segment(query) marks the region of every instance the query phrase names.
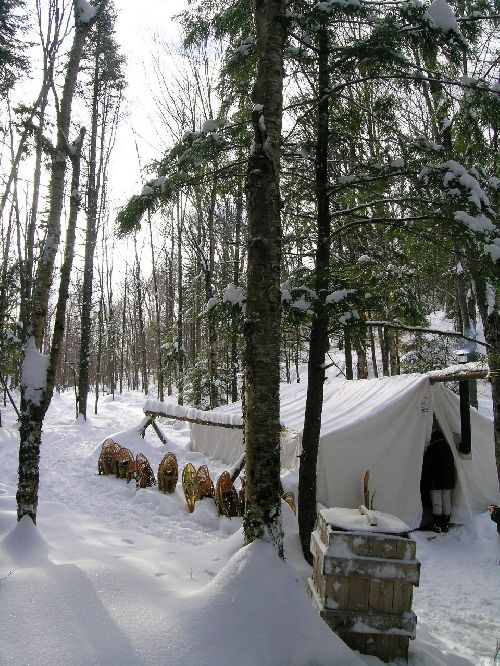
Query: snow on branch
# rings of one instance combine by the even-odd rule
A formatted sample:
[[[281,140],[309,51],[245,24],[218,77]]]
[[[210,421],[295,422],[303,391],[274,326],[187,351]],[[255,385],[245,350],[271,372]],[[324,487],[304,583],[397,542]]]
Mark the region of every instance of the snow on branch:
[[[49,357],[42,354],[36,349],[34,336],[31,336],[26,342],[24,359],[22,369],[21,383],[24,387],[26,400],[36,405],[40,404],[44,392],[47,386],[47,372],[49,364]]]
[[[492,345],[487,343],[465,335],[461,333],[454,331],[436,329],[418,326],[410,326],[399,323],[384,321],[366,320],[366,321],[359,322],[366,326],[372,326],[376,327],[380,326],[400,330],[405,330],[411,332],[434,334],[446,336],[457,337],[485,347],[489,349],[493,349]]]
[[[95,6],[90,4],[87,0],[75,0],[75,6],[79,24],[84,24],[88,23],[95,18],[100,8],[99,6]]]
[[[431,383],[451,381],[456,381],[488,378],[489,374],[488,368],[476,362],[470,362],[451,366],[438,370],[429,371],[425,374],[429,377]]]

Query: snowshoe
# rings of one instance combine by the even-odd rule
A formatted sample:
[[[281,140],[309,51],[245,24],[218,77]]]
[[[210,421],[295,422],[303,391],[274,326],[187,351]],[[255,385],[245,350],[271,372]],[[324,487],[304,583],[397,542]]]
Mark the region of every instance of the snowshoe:
[[[215,493],[212,479],[210,477],[209,471],[206,465],[201,465],[198,469],[196,473],[194,481],[195,485],[195,493],[197,501],[207,497],[213,498]]]
[[[230,476],[229,472],[225,471],[219,477],[216,484],[215,495],[215,499],[219,514],[220,515],[224,515],[230,518],[239,515],[239,497]]]
[[[187,463],[183,470],[182,475],[182,483],[183,489],[189,512],[191,513],[194,511],[196,499],[196,492],[195,483],[196,471],[194,467],[191,463]]]
[[[150,487],[156,485],[156,478],[148,460],[147,459],[144,454],[140,453],[136,455],[135,468],[136,466],[135,474],[137,487],[142,488]]]
[[[178,479],[178,463],[175,454],[171,452],[167,452],[160,463],[158,470],[158,490],[171,494],[175,491]]]

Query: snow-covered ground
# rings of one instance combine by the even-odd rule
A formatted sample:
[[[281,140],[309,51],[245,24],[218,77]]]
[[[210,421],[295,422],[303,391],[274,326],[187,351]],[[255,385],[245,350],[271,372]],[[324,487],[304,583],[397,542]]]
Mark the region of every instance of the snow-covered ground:
[[[202,500],[190,515],[179,484],[174,495],[164,495],[155,488],[136,490],[135,484],[96,474],[100,445],[106,436],[135,426],[142,420],[143,395],[135,393],[101,399],[98,416],[92,415],[87,423],[74,420],[74,396],[69,393],[55,396],[46,418],[40,467],[40,498],[37,529],[26,519],[16,525],[15,498],[17,475],[18,434],[13,410],[3,407],[0,437],[0,666],[157,666],[227,666],[235,664],[243,666],[380,664],[378,660],[351,652],[313,611],[302,584],[311,572],[301,557],[296,519],[284,503],[286,564],[282,563],[264,543],[243,547],[241,519],[219,518],[212,500]],[[410,644],[410,665],[493,665],[500,632],[500,538],[486,511],[470,523],[428,541],[429,533],[415,532],[418,559],[422,562],[420,587],[415,589],[413,608],[418,617],[417,639]],[[181,468],[188,460],[196,466],[206,463],[215,480],[225,465],[188,450],[188,427],[179,423],[161,426],[170,441],[165,448],[149,428],[144,441],[132,433],[127,443],[134,452],[144,451],[155,470],[167,449],[176,452]],[[285,489],[296,490],[297,476],[293,471],[282,478]]]

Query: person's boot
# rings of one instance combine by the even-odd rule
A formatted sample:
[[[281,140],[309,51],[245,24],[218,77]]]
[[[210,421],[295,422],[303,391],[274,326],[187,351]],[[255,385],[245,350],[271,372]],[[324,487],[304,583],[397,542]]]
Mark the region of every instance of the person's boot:
[[[439,533],[442,531],[441,528],[441,522],[442,516],[434,514],[433,515],[433,523],[430,529],[434,532]]]
[[[449,524],[450,516],[448,515],[443,515],[441,518],[441,531],[447,533],[449,530]]]

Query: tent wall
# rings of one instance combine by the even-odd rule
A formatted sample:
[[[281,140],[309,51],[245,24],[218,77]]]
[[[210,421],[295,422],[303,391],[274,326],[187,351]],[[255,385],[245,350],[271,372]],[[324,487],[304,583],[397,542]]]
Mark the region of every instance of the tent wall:
[[[225,462],[229,465],[234,465],[244,452],[243,445],[243,430],[195,424],[190,424],[191,449]],[[281,469],[293,469],[298,467],[301,439],[299,434],[293,431],[287,430],[281,434]]]
[[[386,380],[367,380],[361,385],[357,382],[351,382],[343,390],[345,400],[336,408],[335,404],[342,396],[332,401],[332,410],[328,416],[330,426],[327,432],[323,432],[319,448],[318,467],[317,500],[328,507],[354,508],[364,503],[363,492],[363,478],[366,471],[370,472],[369,491],[374,494],[373,509],[398,516],[413,528],[419,526],[422,514],[420,494],[420,479],[426,435],[432,415],[429,409],[429,398],[430,386],[428,381],[401,381],[391,384]],[[335,411],[340,412],[336,426]]]
[[[202,425],[190,423],[190,429],[191,449],[199,452],[209,457],[212,457],[232,465],[236,463],[244,452],[243,447],[243,433],[242,429],[235,429],[212,426]]]

